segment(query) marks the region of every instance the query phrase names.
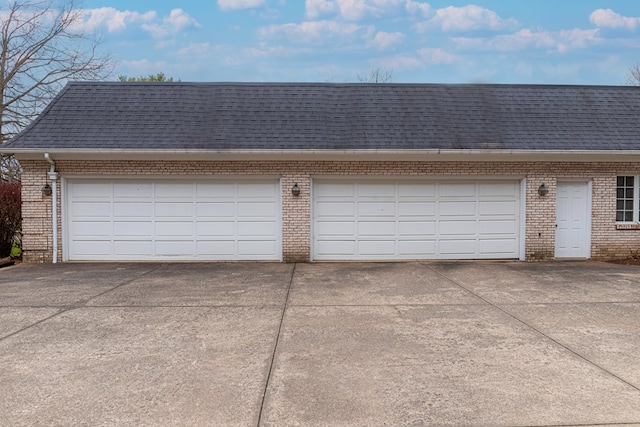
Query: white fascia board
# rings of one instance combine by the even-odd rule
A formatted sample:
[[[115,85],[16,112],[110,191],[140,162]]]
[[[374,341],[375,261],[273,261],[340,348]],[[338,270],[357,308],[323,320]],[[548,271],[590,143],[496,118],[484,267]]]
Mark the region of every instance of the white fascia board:
[[[284,160],[315,161],[498,161],[511,162],[522,161],[589,162],[640,162],[640,150],[597,150],[435,150],[427,149],[395,150],[271,150],[172,150],[112,149],[9,149],[5,154],[15,154],[19,160],[41,160],[44,153],[48,152],[55,160],[130,160],[219,161],[247,160],[266,161]]]

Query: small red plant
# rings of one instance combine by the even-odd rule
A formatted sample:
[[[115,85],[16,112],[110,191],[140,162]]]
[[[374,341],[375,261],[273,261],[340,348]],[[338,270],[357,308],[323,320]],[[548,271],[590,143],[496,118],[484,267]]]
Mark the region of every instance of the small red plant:
[[[0,183],[0,258],[9,257],[17,234],[21,227],[21,186],[19,182],[5,183]]]

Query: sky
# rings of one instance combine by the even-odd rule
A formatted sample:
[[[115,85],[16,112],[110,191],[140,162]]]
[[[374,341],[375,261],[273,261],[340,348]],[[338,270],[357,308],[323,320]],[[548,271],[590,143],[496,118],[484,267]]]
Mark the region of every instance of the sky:
[[[370,0],[83,0],[81,29],[99,34],[102,39],[101,49],[110,52],[116,63],[114,75],[141,76],[160,72],[183,81],[236,82],[357,82],[375,70],[387,72],[395,83],[498,83],[619,85],[628,83],[629,67],[640,62],[640,0],[478,0],[472,1]]]

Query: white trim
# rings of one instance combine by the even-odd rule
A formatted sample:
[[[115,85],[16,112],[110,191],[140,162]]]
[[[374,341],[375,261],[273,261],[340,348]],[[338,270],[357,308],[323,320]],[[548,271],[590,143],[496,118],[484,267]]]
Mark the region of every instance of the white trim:
[[[526,190],[527,178],[525,177],[520,180],[520,215],[519,220],[520,246],[519,250],[520,252],[519,261],[526,261],[526,218],[527,194]]]
[[[442,149],[352,149],[348,150],[298,149],[283,150],[259,149],[234,150],[178,149],[163,150],[153,149],[112,149],[66,148],[34,149],[16,148],[2,151],[8,154],[15,154],[19,160],[28,160],[41,159],[44,152],[55,154],[57,160],[159,160],[186,161],[193,160],[216,161],[241,160],[272,160],[361,161],[500,161],[508,162],[523,161],[594,162],[631,162],[640,161],[640,150],[489,150],[467,149],[452,150]]]

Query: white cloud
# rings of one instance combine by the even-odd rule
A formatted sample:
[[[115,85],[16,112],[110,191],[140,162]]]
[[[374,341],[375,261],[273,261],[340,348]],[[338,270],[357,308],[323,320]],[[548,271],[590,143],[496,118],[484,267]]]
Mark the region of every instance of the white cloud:
[[[491,30],[498,30],[513,29],[518,26],[518,22],[513,18],[502,19],[495,11],[472,5],[461,7],[450,6],[445,8],[437,9],[434,16],[427,21],[416,26],[418,31],[424,31],[432,27],[439,28],[444,31],[470,31],[490,29]]]
[[[601,28],[609,28],[635,30],[640,23],[640,18],[634,17],[626,17],[619,14],[610,9],[597,9],[590,14],[589,18],[591,23]]]
[[[266,0],[218,0],[217,2],[220,9],[224,11],[254,8],[258,7],[264,4]]]
[[[419,55],[425,62],[433,64],[451,64],[459,60],[459,57],[453,54],[447,52],[440,48],[422,48],[417,51]]]
[[[163,18],[162,23],[143,24],[143,29],[149,32],[155,39],[163,38],[174,35],[183,30],[190,27],[200,27],[200,24],[181,9],[173,9],[168,17]]]
[[[430,15],[432,10],[430,4],[411,0],[407,0],[405,6],[406,10],[410,13],[416,14],[415,13],[419,12],[426,17]]]
[[[404,39],[405,35],[399,32],[390,33],[379,31],[375,35],[372,41],[372,45],[378,49],[383,50],[393,45],[400,43]]]
[[[289,38],[293,41],[302,42],[319,42],[336,37],[345,38],[345,37],[364,36],[373,32],[372,27],[365,27],[352,23],[346,23],[334,21],[310,21],[297,24],[291,23],[287,24],[270,26],[261,28],[258,32],[259,36],[263,37],[278,37],[283,36]]]
[[[529,29],[524,29],[515,33],[506,35],[500,35],[488,38],[471,38],[459,37],[454,39],[458,46],[464,49],[472,49],[500,51],[519,51],[529,49],[535,49],[556,50],[563,53],[570,49],[581,48],[597,43],[601,40],[598,36],[598,30],[584,30],[580,29],[566,30],[558,32],[538,31],[533,31]]]
[[[156,12],[150,11],[142,13],[131,11],[121,11],[111,7],[104,7],[95,9],[85,9],[79,10],[80,21],[73,28],[77,30],[88,31],[93,31],[102,26],[106,26],[109,33],[124,30],[128,25],[143,22],[150,22],[156,19]]]
[[[310,18],[315,18],[321,15],[336,13],[343,19],[354,21],[360,20],[367,16],[381,16],[390,9],[401,5],[407,0],[305,0],[306,16]]]

